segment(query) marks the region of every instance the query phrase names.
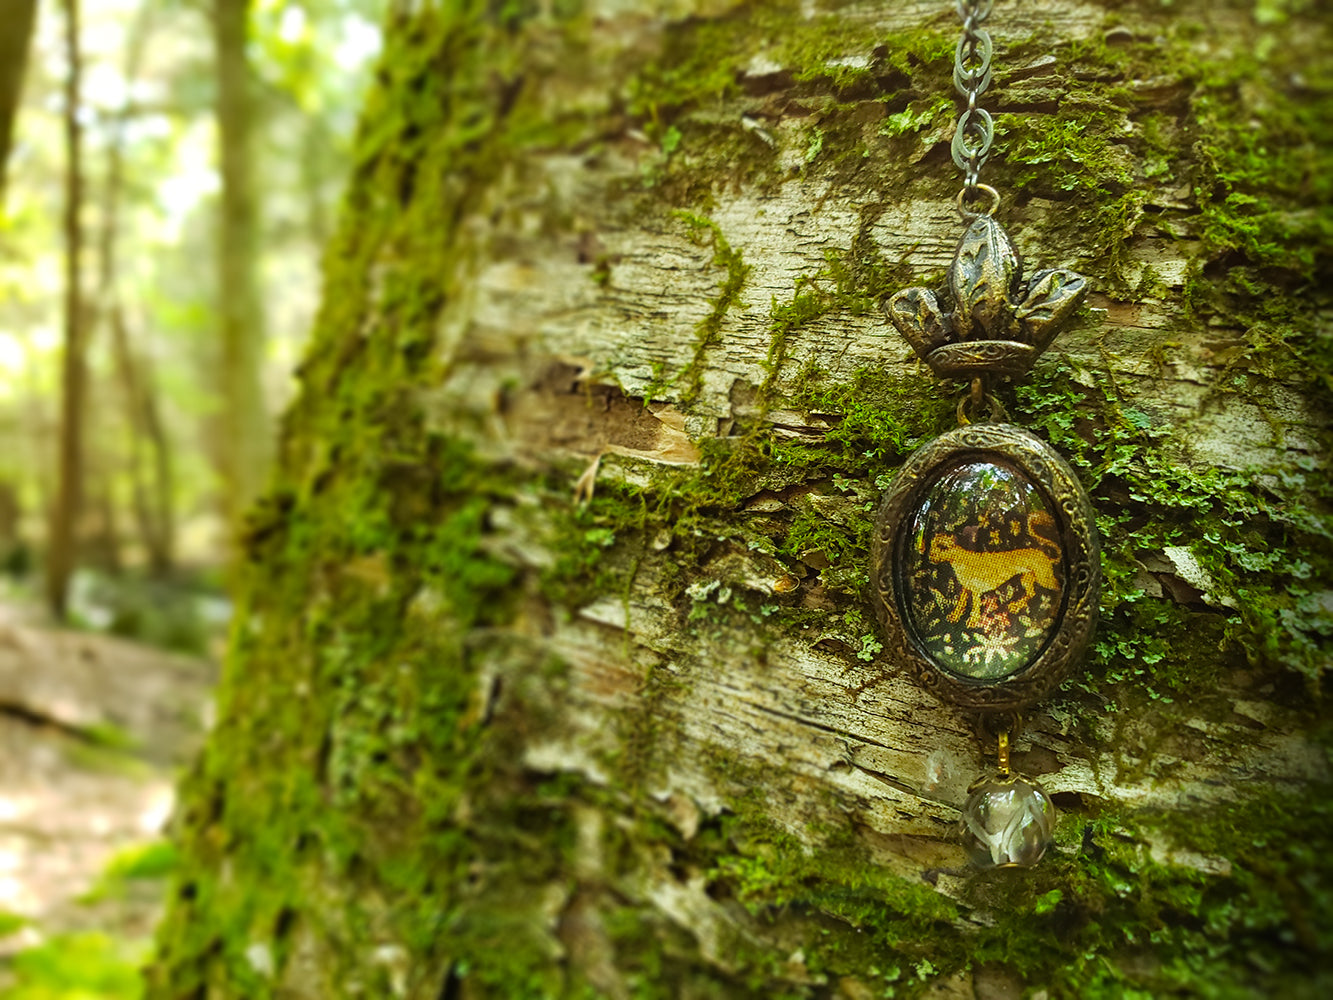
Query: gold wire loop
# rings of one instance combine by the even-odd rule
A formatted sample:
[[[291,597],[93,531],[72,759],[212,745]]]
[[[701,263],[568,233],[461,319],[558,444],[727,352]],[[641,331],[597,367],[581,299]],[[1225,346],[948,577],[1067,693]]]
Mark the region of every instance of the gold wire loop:
[[[1010,734],[1007,729],[999,732],[997,738],[997,749],[998,767],[1000,774],[1006,776],[1010,774]]]
[[[981,400],[977,400],[977,393],[975,385],[972,391],[960,398],[957,406],[956,413],[959,426],[966,426],[973,423],[982,402],[988,403],[990,408],[989,416],[984,419],[994,422],[1002,419],[1005,415],[1004,408],[998,399],[990,393],[981,392]],[[981,381],[977,379],[973,383]],[[973,411],[969,414],[969,408]]]
[[[971,221],[983,215],[991,217],[1000,205],[1000,196],[997,190],[990,185],[982,184],[975,185],[965,185],[958,194],[956,200],[957,209],[964,220]],[[978,192],[986,194],[990,199],[990,205],[985,211],[975,212],[966,208],[964,202],[971,192]]]

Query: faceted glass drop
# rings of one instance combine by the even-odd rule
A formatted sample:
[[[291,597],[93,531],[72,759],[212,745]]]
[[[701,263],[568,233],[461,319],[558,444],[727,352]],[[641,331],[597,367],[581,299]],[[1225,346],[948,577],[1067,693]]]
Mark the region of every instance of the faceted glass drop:
[[[1023,472],[999,461],[970,461],[945,470],[926,491],[918,507],[905,520],[901,568],[906,617],[923,651],[942,667],[955,675],[974,680],[1000,680],[1022,669],[1039,655],[1059,625],[1066,576],[1065,557],[1056,522],[1041,490]]]
[[[1055,806],[1037,782],[1012,774],[985,778],[973,784],[962,810],[961,824],[965,844],[974,864],[984,868],[1004,866],[1032,866],[1042,858],[1052,839],[1056,816]]]

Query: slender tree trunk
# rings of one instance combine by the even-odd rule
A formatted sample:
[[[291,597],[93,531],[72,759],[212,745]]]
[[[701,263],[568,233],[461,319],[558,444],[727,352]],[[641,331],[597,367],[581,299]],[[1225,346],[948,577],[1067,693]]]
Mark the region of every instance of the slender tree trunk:
[[[271,460],[270,431],[262,384],[263,351],[265,339],[259,275],[259,200],[253,172],[253,82],[246,52],[250,6],[248,0],[216,0],[212,6],[217,87],[217,129],[222,179],[222,200],[219,224],[218,277],[217,295],[222,357],[220,376],[224,406],[220,452],[225,490],[224,506],[232,527],[239,525],[242,514],[257,495]]]
[[[133,352],[123,308],[116,302],[108,319],[115,365],[125,400],[130,426],[130,466],[133,510],[139,533],[147,554],[150,572],[160,577],[170,573],[173,563],[174,535],[174,505],[172,484],[171,445],[161,420],[150,370],[144,360]]]
[[[32,444],[31,455],[35,458],[34,483],[36,490],[35,510],[40,511],[45,521],[44,528],[50,530],[49,514],[54,508],[59,470],[59,464],[41,460],[58,452],[59,442],[58,412],[53,414],[49,388],[40,377],[40,367],[45,361],[44,355],[29,344],[25,344],[22,419],[21,425]]]
[[[150,979],[150,997],[810,997],[1319,997],[1332,992],[1333,882],[1326,684],[1333,617],[1329,511],[1331,239],[1314,205],[1328,194],[1328,25],[1311,11],[1197,0],[999,0],[994,12],[996,148],[983,174],[1030,269],[1072,267],[1096,286],[1083,317],[1020,383],[999,393],[1010,417],[1064,453],[1092,495],[1102,532],[1103,618],[1088,660],[1062,689],[1028,713],[1013,764],[1043,781],[1063,812],[1050,856],[1031,871],[971,871],[955,831],[969,781],[987,764],[971,718],[922,688],[883,653],[867,579],[876,505],[909,453],[954,425],[960,387],[935,380],[883,318],[881,301],[900,288],[941,283],[962,229],[955,206],[953,59],[959,28],[952,3],[695,3],[665,5],[399,4],[363,120],[354,175],[326,264],[324,302],[283,435],[279,477],[247,534],[249,570],[211,744],[182,790],[180,873]]]
[[[86,462],[83,476],[85,500],[80,535],[80,555],[82,563],[108,575],[117,576],[124,572],[123,547],[115,493],[113,488],[114,464],[105,460],[107,456],[92,451],[90,460]]]
[[[119,288],[117,249],[119,243],[120,207],[124,189],[125,130],[133,111],[128,96],[114,123],[107,149],[106,187],[103,202],[98,302],[101,322],[107,325],[115,370],[120,383],[129,432],[129,466],[134,517],[147,555],[151,573],[165,575],[171,569],[174,540],[174,518],[170,444],[159,416],[154,381],[147,360],[134,352]],[[138,79],[142,58],[151,35],[153,7],[146,3],[138,12],[126,44],[125,77],[129,82]]]
[[[83,193],[82,170],[82,129],[79,121],[81,58],[79,43],[79,0],[65,0],[67,69],[64,112],[67,162],[66,166],[64,230],[66,243],[65,272],[65,329],[61,384],[61,415],[59,436],[57,491],[51,515],[47,552],[47,601],[52,613],[61,618],[65,617],[69,580],[76,563],[83,469],[83,419],[86,388],[86,359],[84,303],[81,286],[82,229],[81,214]]]
[[[20,99],[27,58],[36,21],[37,0],[0,0],[0,25],[4,26],[0,34],[0,205],[2,205],[7,175],[7,166]]]
[[[174,568],[176,539],[175,482],[172,455],[172,442],[162,417],[151,366],[141,360],[138,364],[140,392],[140,416],[143,432],[148,442],[151,455],[151,489],[145,503],[150,513],[145,523],[151,527],[151,540],[149,544],[150,569],[158,576],[166,576]]]

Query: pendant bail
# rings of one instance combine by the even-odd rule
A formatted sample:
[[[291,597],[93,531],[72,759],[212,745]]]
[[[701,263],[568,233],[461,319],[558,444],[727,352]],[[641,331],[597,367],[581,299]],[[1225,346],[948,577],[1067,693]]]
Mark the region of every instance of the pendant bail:
[[[990,185],[978,183],[974,183],[974,179],[970,175],[956,197],[956,208],[964,221],[970,222],[980,217],[992,217],[999,206],[1001,197],[998,191]],[[990,199],[988,207],[981,211],[974,211],[966,207],[965,203],[968,198],[979,194],[984,194]]]
[[[969,393],[960,398],[955,412],[960,427],[970,425],[977,419],[995,422],[1004,419],[1006,414],[1003,406],[995,396],[985,390],[983,378],[973,378]],[[982,416],[982,405],[989,403],[989,417]]]

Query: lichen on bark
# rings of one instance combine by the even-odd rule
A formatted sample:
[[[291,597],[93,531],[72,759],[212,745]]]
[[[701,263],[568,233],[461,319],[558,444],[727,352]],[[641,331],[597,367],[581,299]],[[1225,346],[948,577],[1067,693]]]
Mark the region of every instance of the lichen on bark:
[[[983,764],[968,721],[883,663],[865,592],[867,535],[877,498],[909,451],[951,424],[954,388],[936,384],[880,317],[879,299],[900,286],[937,283],[960,231],[952,207],[951,5],[677,5],[645,13],[610,5],[412,5],[391,16],[340,231],[327,255],[325,299],[283,437],[282,474],[248,529],[249,570],[210,746],[185,783],[177,833],[184,861],[150,977],[152,996],[934,996],[1318,995],[1333,924],[1328,874],[1328,737],[1320,703],[1330,627],[1328,235],[1328,95],[1327,27],[1304,11],[1274,5],[1014,3],[996,7],[998,150],[986,174],[1006,195],[1003,217],[1029,260],[1093,275],[1092,308],[1004,404],[1069,458],[1095,500],[1105,546],[1103,624],[1086,670],[1030,716],[1015,763],[1041,777],[1064,810],[1052,858],[1028,874],[969,874],[951,834],[965,785]]]

